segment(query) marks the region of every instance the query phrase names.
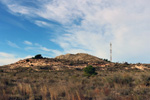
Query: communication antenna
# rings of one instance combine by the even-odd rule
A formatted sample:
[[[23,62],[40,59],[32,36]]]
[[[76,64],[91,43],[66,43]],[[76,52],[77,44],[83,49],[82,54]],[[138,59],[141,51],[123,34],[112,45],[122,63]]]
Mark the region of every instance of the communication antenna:
[[[112,43],[110,43],[110,60],[112,63]]]

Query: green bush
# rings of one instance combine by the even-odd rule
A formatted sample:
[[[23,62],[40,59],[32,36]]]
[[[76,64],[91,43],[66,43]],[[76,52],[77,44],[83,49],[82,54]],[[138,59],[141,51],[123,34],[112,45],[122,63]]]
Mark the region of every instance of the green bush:
[[[88,66],[83,69],[84,73],[84,75],[89,77],[89,76],[98,74],[95,72],[95,68],[90,65]]]
[[[38,55],[34,55],[36,56],[32,58],[36,59],[42,59],[43,58],[41,54],[36,54]]]

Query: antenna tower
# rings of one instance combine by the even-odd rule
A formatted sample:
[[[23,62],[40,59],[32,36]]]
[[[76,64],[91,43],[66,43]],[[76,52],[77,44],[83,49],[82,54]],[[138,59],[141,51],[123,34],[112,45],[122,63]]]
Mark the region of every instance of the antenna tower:
[[[110,60],[112,63],[112,43],[110,43]]]

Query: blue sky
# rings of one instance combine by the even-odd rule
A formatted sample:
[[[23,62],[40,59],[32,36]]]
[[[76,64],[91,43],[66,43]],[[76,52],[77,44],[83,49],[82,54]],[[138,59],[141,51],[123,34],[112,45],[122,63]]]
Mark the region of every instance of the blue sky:
[[[12,63],[25,58],[31,57],[37,54],[41,54],[47,57],[53,57],[57,56],[61,54],[72,53],[76,53],[80,52],[87,53],[97,56],[101,58],[109,59],[109,43],[112,42],[113,46],[113,62],[122,62],[139,63],[137,62],[146,63],[150,63],[150,45],[149,47],[150,41],[149,42],[150,32],[150,0],[86,0],[0,0],[0,65]]]

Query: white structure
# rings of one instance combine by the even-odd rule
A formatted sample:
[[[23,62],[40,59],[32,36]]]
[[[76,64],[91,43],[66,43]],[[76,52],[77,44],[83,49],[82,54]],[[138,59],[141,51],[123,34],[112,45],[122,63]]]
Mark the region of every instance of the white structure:
[[[110,43],[110,60],[112,63],[112,43]]]

